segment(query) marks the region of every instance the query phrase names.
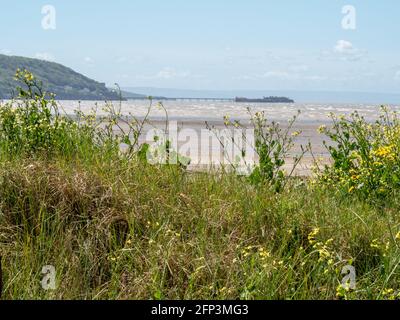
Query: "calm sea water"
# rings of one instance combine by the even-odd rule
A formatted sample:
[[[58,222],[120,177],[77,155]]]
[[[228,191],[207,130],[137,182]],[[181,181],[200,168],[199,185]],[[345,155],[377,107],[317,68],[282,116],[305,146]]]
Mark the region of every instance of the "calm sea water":
[[[350,104],[248,104],[229,102],[187,101],[167,101],[163,103],[168,112],[169,118],[172,119],[185,121],[215,121],[222,120],[225,115],[229,115],[232,119],[248,119],[247,107],[250,107],[253,112],[260,111],[264,111],[269,119],[279,121],[286,121],[300,110],[301,114],[298,120],[301,123],[324,123],[329,122],[329,113],[343,114],[347,115],[357,110],[369,120],[375,119],[379,113],[380,105]],[[86,101],[82,102],[74,101],[61,101],[60,103],[67,113],[73,113],[73,111],[79,108],[84,112],[89,112],[92,108],[97,108],[99,114],[104,113],[102,109],[104,102]],[[149,101],[127,101],[121,103],[121,109],[122,113],[127,114],[131,113],[135,116],[139,117],[143,117],[147,112],[149,105]],[[165,118],[165,113],[161,108],[157,107],[157,102],[154,101],[151,113],[151,118],[157,120]],[[400,106],[389,106],[396,110],[400,111]],[[119,107],[120,103],[115,101],[114,106]]]

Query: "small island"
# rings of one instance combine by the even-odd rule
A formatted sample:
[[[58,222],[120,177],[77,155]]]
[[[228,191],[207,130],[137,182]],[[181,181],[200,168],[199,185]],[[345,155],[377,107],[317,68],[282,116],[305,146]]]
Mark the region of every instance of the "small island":
[[[252,99],[241,97],[237,97],[235,98],[235,102],[241,103],[245,102],[243,103],[294,103],[295,101],[286,97],[279,97],[271,96],[269,97],[264,97],[261,99]]]

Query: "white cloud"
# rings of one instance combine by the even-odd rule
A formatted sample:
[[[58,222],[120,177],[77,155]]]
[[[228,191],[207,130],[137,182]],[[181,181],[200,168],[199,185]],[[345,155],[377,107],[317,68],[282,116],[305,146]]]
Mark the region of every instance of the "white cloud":
[[[84,58],[85,65],[86,64],[92,66],[95,62],[91,57],[88,56]]]
[[[304,80],[317,81],[324,80],[327,78],[322,76],[316,75],[305,75],[297,73],[292,73],[281,71],[282,72],[277,71],[273,71],[271,72],[267,72],[260,77],[265,78],[276,78],[286,80]]]
[[[0,52],[0,54],[9,55],[11,55],[12,54],[11,50],[5,49],[1,49]]]
[[[310,75],[312,76],[307,76],[303,77],[304,80],[317,81],[327,80],[328,78],[324,76],[314,75]]]
[[[290,66],[289,69],[294,72],[307,72],[309,69],[310,68],[306,65],[292,65],[294,66]]]
[[[143,76],[138,76],[137,78],[146,80],[159,79],[168,80],[180,78],[181,79],[191,77],[193,77],[190,72],[184,71],[178,71],[174,68],[169,67],[165,67],[155,74],[151,75]]]
[[[301,73],[292,72],[292,73],[285,71],[268,71],[263,74],[255,75],[243,75],[235,77],[234,76],[234,80],[246,80],[267,79],[290,80],[297,80],[320,81],[325,80],[328,78],[327,77],[316,75],[305,75]]]
[[[398,71],[397,71],[394,78],[396,81],[400,81],[400,70]]]
[[[346,54],[354,52],[355,49],[352,43],[348,41],[344,40],[338,40],[334,48],[334,51],[339,53],[343,53]]]
[[[368,54],[368,52],[364,50],[361,50],[355,47],[351,42],[344,40],[339,40],[334,47],[334,51],[333,49],[334,54],[339,55],[340,59],[346,61],[359,61],[367,58]],[[323,54],[324,56],[329,58],[331,56],[330,52],[329,52],[324,51]]]
[[[255,80],[257,77],[250,75],[241,75],[239,76],[235,76],[234,75],[233,80]]]
[[[54,56],[50,53],[46,52],[41,52],[43,53],[37,53],[35,54],[35,58],[42,60],[50,61],[54,61],[55,60]]]
[[[173,68],[165,68],[163,69],[157,73],[156,78],[164,79],[181,78],[185,78],[190,75],[189,74],[188,72],[181,72],[177,71]]]
[[[294,75],[287,72],[281,71],[269,71],[260,76],[262,78],[275,78],[286,79],[290,79],[294,78]]]

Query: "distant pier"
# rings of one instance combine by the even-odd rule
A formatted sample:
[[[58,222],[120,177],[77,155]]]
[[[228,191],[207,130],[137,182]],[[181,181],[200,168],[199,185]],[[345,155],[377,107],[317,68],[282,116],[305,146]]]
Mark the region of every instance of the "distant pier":
[[[261,99],[252,99],[239,97],[233,98],[204,98],[184,97],[180,97],[172,98],[157,96],[151,96],[152,100],[165,101],[174,101],[197,102],[205,101],[210,102],[225,102],[248,103],[291,103],[289,104],[295,103],[295,101],[286,97],[278,97],[272,96],[268,97],[264,97]],[[127,98],[127,100],[149,100],[149,97],[130,97],[132,98]]]
[[[186,98],[179,98],[181,97],[176,98],[158,97],[152,97],[153,100],[166,101],[184,101],[191,102],[189,101],[196,102],[201,101],[220,102],[233,102],[236,100],[232,98]],[[126,99],[130,101],[133,100],[147,100],[150,98],[146,98],[137,97],[133,98],[128,98]]]

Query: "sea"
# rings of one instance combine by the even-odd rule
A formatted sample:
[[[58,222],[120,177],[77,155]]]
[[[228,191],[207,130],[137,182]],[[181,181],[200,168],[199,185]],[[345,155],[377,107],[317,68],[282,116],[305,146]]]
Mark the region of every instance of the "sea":
[[[318,104],[314,103],[276,104],[267,104],[259,103],[255,104],[245,103],[239,103],[223,101],[175,101],[170,100],[162,102],[164,108],[160,107],[158,101],[153,101],[150,114],[150,118],[156,120],[161,120],[166,118],[166,109],[169,120],[186,121],[223,121],[224,116],[228,116],[232,119],[239,120],[249,119],[248,108],[254,113],[262,110],[270,121],[286,121],[295,115],[300,111],[297,123],[323,124],[331,122],[329,116],[332,113],[338,115],[348,115],[356,111],[365,117],[368,121],[372,121],[378,117],[381,105],[365,104],[342,104],[328,103]],[[146,115],[150,106],[150,102],[146,100],[130,100],[132,101],[112,102],[115,108],[120,109],[122,114],[134,116],[140,118]],[[86,113],[96,108],[99,115],[106,113],[102,110],[106,102],[94,101],[60,101],[59,103],[67,113],[71,114],[78,109]],[[400,111],[400,105],[388,105],[393,110]]]

